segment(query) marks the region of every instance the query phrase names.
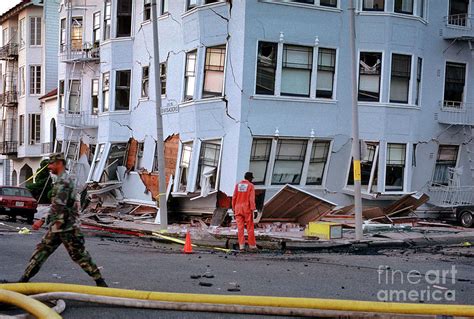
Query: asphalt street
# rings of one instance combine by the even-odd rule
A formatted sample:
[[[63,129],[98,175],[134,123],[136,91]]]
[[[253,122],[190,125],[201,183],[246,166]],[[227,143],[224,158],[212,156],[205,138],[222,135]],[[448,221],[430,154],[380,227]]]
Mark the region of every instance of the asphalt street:
[[[86,246],[93,258],[100,267],[109,286],[119,288],[166,292],[216,294],[224,294],[230,297],[237,295],[305,297],[362,300],[375,301],[379,300],[433,303],[474,304],[474,266],[472,259],[474,248],[470,247],[456,247],[407,250],[388,250],[374,251],[369,254],[291,253],[266,251],[258,253],[232,254],[200,250],[191,255],[182,254],[180,246],[123,236],[103,236],[95,232],[86,232]],[[127,309],[114,307],[106,307],[69,301],[63,314],[64,318],[225,318],[252,318],[256,316],[243,316],[201,313],[197,314],[167,311]],[[0,228],[0,279],[15,280],[19,278],[30,256],[45,230],[27,235],[23,235]],[[33,281],[93,285],[93,281],[70,259],[64,248],[60,247],[48,260]],[[192,279],[191,275],[201,275],[205,273],[212,274],[213,278]],[[419,298],[413,299],[409,291],[415,291]],[[241,292],[228,292],[237,285]],[[212,285],[202,287],[201,281]]]

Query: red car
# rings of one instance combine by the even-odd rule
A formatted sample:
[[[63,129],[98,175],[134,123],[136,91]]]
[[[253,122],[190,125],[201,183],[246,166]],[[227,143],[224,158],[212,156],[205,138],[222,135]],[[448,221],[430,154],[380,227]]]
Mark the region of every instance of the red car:
[[[37,212],[37,202],[29,190],[25,188],[19,187],[0,186],[0,214],[4,215],[8,215],[10,220],[15,221],[17,216],[22,216],[26,218],[28,223],[31,224],[33,223],[35,213]]]

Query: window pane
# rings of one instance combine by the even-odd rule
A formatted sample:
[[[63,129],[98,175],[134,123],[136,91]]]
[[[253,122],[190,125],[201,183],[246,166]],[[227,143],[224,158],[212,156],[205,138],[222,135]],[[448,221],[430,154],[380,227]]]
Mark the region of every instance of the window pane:
[[[309,70],[293,69],[285,68],[282,70],[281,91],[281,95],[298,96],[303,96],[308,97],[309,95],[310,87],[311,71]]]
[[[453,107],[461,107],[464,99],[465,74],[466,68],[466,64],[457,63],[453,63],[447,62],[446,65],[445,83],[444,96],[444,106]]]
[[[395,0],[394,9],[394,11],[398,13],[413,14],[413,0]]]
[[[378,102],[380,94],[380,79],[382,63],[381,61],[382,55],[381,53],[376,53],[360,52],[359,79],[358,101],[371,101]]]
[[[403,191],[405,162],[406,150],[406,144],[388,144],[387,147],[386,170],[386,176],[385,187],[386,191]]]
[[[123,71],[116,71],[116,77],[115,106],[115,110],[128,110],[130,101],[130,82],[131,70],[125,70]]]
[[[187,52],[186,60],[185,81],[185,100],[191,100],[194,98],[195,80],[195,75],[196,59],[197,51],[193,51],[188,53]]]
[[[307,141],[291,140],[278,140],[277,151],[273,172],[272,180],[272,184],[300,184],[301,176],[306,149]]]
[[[132,10],[132,0],[118,0],[117,3],[117,37],[127,37],[131,35]]]
[[[336,7],[337,5],[337,0],[320,0],[320,5],[323,6]]]
[[[258,47],[257,65],[256,86],[256,94],[274,95],[275,78],[277,59],[277,43],[259,42]]]
[[[181,191],[186,191],[187,184],[189,179],[189,171],[193,145],[192,142],[188,142],[190,143],[185,143],[182,145],[182,149],[180,163],[180,168],[179,189]]]
[[[328,142],[320,142],[314,141],[312,147],[309,167],[308,168],[308,174],[306,184],[320,185],[322,184],[323,176],[328,156],[330,143]]]
[[[440,145],[438,151],[437,159],[435,167],[435,170],[433,178],[433,183],[444,185],[448,185],[450,177],[450,170],[456,167],[458,151],[459,151],[459,146],[455,145]]]
[[[254,139],[252,145],[250,160],[250,171],[253,172],[254,177],[253,184],[264,184],[265,180],[266,172],[270,156],[271,147],[272,141],[271,139]]]
[[[204,98],[208,97],[219,96],[223,94],[224,69],[226,49],[225,45],[221,46],[209,48],[206,49],[206,58],[204,72],[204,79],[203,96]]]
[[[197,189],[201,189],[201,181],[205,178],[209,178],[210,188],[212,189],[216,189],[217,171],[219,163],[220,151],[221,147],[220,140],[216,140],[214,141],[206,141],[201,143],[200,157],[198,165],[198,172],[196,182]]]
[[[384,11],[384,0],[363,0],[363,10],[366,11]]]

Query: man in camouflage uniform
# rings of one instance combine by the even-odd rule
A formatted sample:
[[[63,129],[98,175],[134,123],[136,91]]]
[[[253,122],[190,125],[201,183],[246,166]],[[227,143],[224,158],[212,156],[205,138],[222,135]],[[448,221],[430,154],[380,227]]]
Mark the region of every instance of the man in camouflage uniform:
[[[28,282],[40,269],[42,265],[47,259],[62,243],[65,247],[72,259],[81,266],[84,271],[95,280],[97,286],[108,287],[102,276],[100,271],[85,248],[84,243],[84,237],[79,227],[78,217],[79,217],[77,206],[75,202],[76,198],[75,186],[73,180],[69,177],[65,171],[65,160],[62,154],[53,154],[50,158],[48,168],[52,174],[56,175],[57,179],[53,186],[52,195],[52,204],[48,216],[34,223],[33,227],[34,231],[40,228],[45,221],[50,226],[42,241],[37,246],[23,275],[19,281],[22,282]]]

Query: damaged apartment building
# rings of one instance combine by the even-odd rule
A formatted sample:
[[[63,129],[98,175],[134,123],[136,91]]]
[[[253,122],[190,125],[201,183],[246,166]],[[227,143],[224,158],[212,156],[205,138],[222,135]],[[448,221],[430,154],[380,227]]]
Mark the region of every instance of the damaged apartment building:
[[[287,183],[341,205],[353,202],[353,184],[351,168],[351,91],[348,2],[339,0],[250,0],[246,1],[158,0],[160,69],[154,70],[151,0],[72,0],[61,2],[59,10],[59,52],[57,93],[58,127],[56,149],[66,152],[72,170],[85,181],[120,190],[117,194],[123,200],[139,203],[152,203],[157,193],[155,96],[161,97],[165,139],[166,173],[172,211],[193,212],[212,212],[217,205],[227,205],[226,197],[232,196],[235,183],[249,170],[253,172],[260,200],[269,199]],[[369,205],[399,198],[408,193],[421,191],[430,195],[432,205],[447,206],[472,202],[474,172],[472,130],[474,123],[473,2],[469,0],[430,1],[426,0],[356,0],[358,105],[363,154],[362,179],[364,204]],[[154,92],[154,72],[159,72],[161,92]]]
[[[2,74],[0,92],[1,119],[0,138],[0,153],[3,159],[3,185],[23,185],[39,167],[44,154],[49,154],[50,150],[44,141],[55,138],[46,135],[43,131],[47,126],[49,132],[51,126],[55,127],[56,123],[52,121],[46,123],[43,117],[44,110],[39,98],[54,89],[57,85],[57,51],[58,43],[57,39],[58,1],[39,1],[23,0],[1,16],[0,21],[2,32],[2,41],[0,51],[0,60],[2,64]]]

